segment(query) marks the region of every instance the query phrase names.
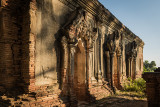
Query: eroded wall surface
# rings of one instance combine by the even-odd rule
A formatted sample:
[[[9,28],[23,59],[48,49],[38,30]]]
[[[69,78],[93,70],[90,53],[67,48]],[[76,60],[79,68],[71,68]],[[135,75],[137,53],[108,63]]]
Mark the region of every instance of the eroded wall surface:
[[[57,41],[56,40],[60,35],[58,34],[59,30],[61,27],[65,22],[67,18],[67,14],[71,11],[71,9],[59,1],[57,0],[42,0],[38,2],[37,1],[38,9],[36,12],[36,17],[34,21],[37,22],[35,27],[36,33],[37,31],[36,42],[36,48],[35,46],[36,52],[35,51],[36,57],[35,73],[36,81],[36,85],[40,85],[57,83],[58,79],[59,67],[60,54],[60,50],[58,46],[59,45]]]
[[[116,88],[121,89],[123,83],[127,77],[131,77],[134,79],[141,76],[143,68],[143,46],[144,44],[142,40],[134,34],[127,28],[96,0],[91,1],[83,0],[32,0],[34,1],[26,0],[22,1],[16,0],[10,1],[2,0],[0,10],[0,36],[0,93],[6,93],[4,99],[0,99],[0,105],[6,105],[18,106],[18,104],[25,106],[74,106],[78,104],[78,101],[95,101],[106,97],[111,94],[113,94]],[[16,97],[18,102],[14,101],[10,105],[10,101]]]

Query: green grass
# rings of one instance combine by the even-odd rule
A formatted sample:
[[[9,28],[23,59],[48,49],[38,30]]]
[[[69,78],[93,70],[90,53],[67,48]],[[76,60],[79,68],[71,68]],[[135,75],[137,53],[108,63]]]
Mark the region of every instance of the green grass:
[[[127,82],[124,83],[123,87],[124,91],[131,92],[137,92],[142,93],[143,92],[144,93],[146,89],[146,81],[142,78],[140,78],[133,80],[130,78],[128,78]]]

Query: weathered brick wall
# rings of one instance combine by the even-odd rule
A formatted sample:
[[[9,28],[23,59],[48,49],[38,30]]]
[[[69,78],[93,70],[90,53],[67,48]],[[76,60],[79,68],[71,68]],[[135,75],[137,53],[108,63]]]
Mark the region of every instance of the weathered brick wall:
[[[148,103],[148,107],[160,107],[160,69],[156,70],[159,72],[148,72],[144,73],[142,77],[145,79],[146,83],[146,90]]]
[[[8,105],[15,106],[32,106],[30,107],[39,106],[45,106],[45,107],[50,105],[53,106],[59,105],[63,106],[63,103],[68,101],[62,100],[60,96],[61,92],[59,89],[59,85],[51,84],[53,85],[47,85],[35,86],[35,42],[36,34],[35,29],[36,31],[35,24],[36,24],[34,18],[36,18],[36,10],[37,10],[35,1],[19,1],[13,0],[4,5],[4,6],[0,12],[0,21],[3,23],[0,23],[0,48],[0,73],[1,71],[0,78],[0,92],[3,93],[9,93],[0,98],[0,105],[3,106],[10,106]],[[17,98],[19,99],[15,100],[15,97]],[[21,93],[25,93],[26,94],[21,94]]]
[[[60,48],[57,44],[58,40],[57,38],[61,37],[62,32],[59,33],[59,31],[66,23],[70,22],[70,18],[69,20],[67,15],[73,11],[70,7],[74,7],[68,4],[64,4],[58,0],[12,0],[5,2],[8,0],[2,0],[2,6],[0,9],[0,27],[0,94],[8,93],[0,97],[0,106],[28,106],[32,107],[37,106],[67,106],[71,102],[76,101],[78,96],[80,100],[84,100],[82,96],[87,97],[84,99],[92,101],[104,98],[114,91],[108,86],[108,82],[101,80],[105,79],[103,68],[105,68],[99,63],[104,61],[99,59],[104,57],[102,55],[100,58],[99,54],[103,55],[102,48],[106,38],[104,37],[108,34],[109,30],[114,30],[116,29],[109,28],[106,24],[105,28],[106,27],[103,39],[99,37],[96,41],[94,53],[96,54],[94,61],[95,63],[94,67],[97,71],[91,71],[90,74],[86,71],[88,62],[87,57],[83,64],[81,63],[81,59],[87,55],[85,54],[80,57],[77,54],[77,59],[75,58],[74,64],[78,60],[77,69],[75,69],[75,77],[76,82],[72,82],[68,79],[71,79],[67,68],[60,68],[60,64],[62,64],[62,57],[60,60]],[[114,81],[118,87],[117,63],[115,63],[115,70]],[[90,17],[90,23],[94,24],[94,20],[97,20],[91,12],[87,17]],[[90,77],[87,81],[87,79],[91,73],[97,78],[92,81]],[[75,91],[77,95],[75,98],[75,93],[70,92],[73,83],[75,87],[74,91]],[[63,89],[59,86],[63,83]],[[117,58],[115,56],[115,62],[117,62]],[[69,64],[69,58],[66,60]],[[77,6],[78,2],[73,5]],[[101,69],[102,73],[98,73]],[[99,35],[102,35],[101,32],[99,32]],[[83,49],[84,53],[87,51]],[[81,69],[80,65],[84,67]],[[90,25],[93,27],[96,25]],[[66,51],[68,48],[66,45]],[[69,53],[66,55],[69,57]],[[81,84],[77,86],[76,84]],[[122,60],[125,62],[125,59]]]
[[[18,1],[9,1],[7,2],[4,0],[2,2],[1,12],[0,10],[1,18],[1,32],[2,30],[0,37],[0,47],[1,45],[0,57],[1,61],[0,62],[0,73],[1,71],[0,77],[1,77],[0,81],[1,85],[3,85],[5,89],[9,90],[12,89],[19,80],[20,76],[20,57],[21,55],[20,50],[20,46],[21,40],[20,42],[21,34],[21,19],[20,21],[21,14]],[[13,3],[16,2],[17,2],[17,4]]]
[[[35,36],[34,32],[31,31],[33,22],[31,20],[31,16],[34,15],[34,5],[36,5],[34,1],[32,2],[27,2],[25,10],[24,10],[22,26],[22,43],[21,48],[22,46],[22,51],[21,68],[22,76],[24,83],[25,92],[34,92],[35,88],[34,86],[35,82],[34,64],[34,58],[35,52],[34,54],[35,46]]]

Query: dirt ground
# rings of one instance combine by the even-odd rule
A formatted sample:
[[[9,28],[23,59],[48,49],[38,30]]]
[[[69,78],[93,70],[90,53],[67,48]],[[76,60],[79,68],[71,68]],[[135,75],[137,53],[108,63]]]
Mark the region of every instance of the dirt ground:
[[[130,92],[118,92],[116,95],[110,96],[106,98],[99,100],[96,102],[88,104],[84,102],[84,104],[82,104],[83,102],[78,106],[81,107],[147,107],[147,101],[146,97],[138,93]]]

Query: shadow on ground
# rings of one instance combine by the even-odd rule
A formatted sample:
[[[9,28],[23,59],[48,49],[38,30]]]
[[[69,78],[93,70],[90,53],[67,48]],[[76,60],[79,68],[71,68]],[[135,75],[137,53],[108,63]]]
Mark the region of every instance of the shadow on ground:
[[[123,92],[116,95],[105,98],[89,104],[84,105],[86,104],[79,105],[79,107],[148,107],[147,100],[144,96],[144,98],[140,98],[140,96],[136,95],[135,95],[132,93],[123,93]]]
[[[143,100],[130,99],[126,98],[120,98],[114,97],[110,97],[108,98],[102,99],[96,102],[96,104],[91,104],[88,106],[93,107],[136,107],[134,106],[139,107],[147,107],[147,101]]]

